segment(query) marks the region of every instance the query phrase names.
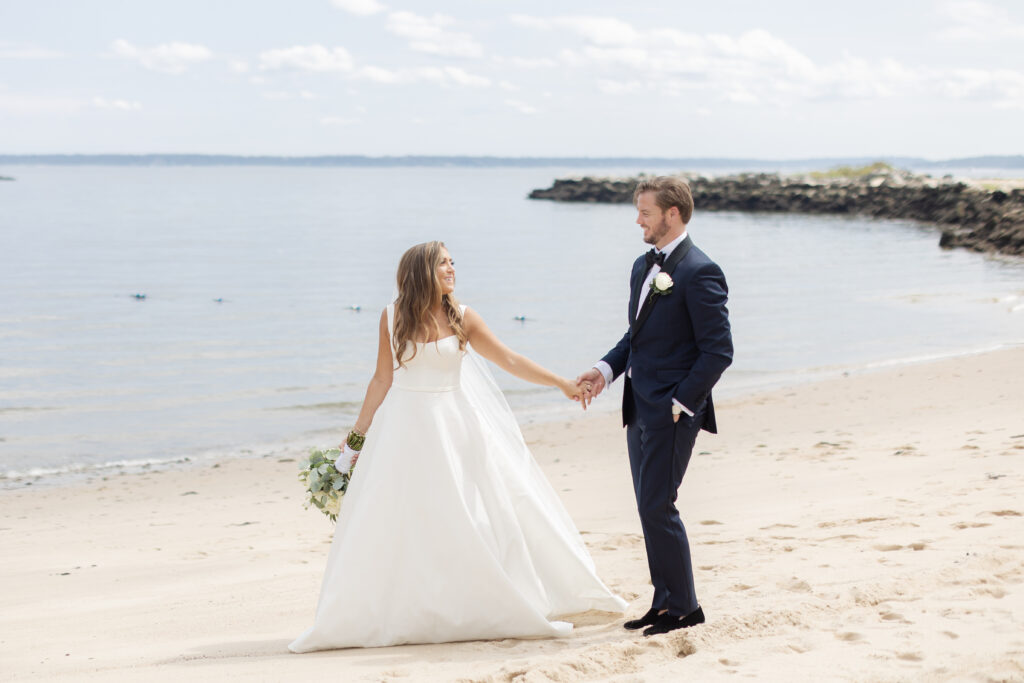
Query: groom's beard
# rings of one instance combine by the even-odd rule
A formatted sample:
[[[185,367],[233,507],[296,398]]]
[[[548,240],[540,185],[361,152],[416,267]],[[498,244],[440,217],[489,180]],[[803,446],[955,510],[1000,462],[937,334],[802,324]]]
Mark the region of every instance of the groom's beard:
[[[645,243],[655,245],[669,232],[670,228],[663,217],[656,225],[653,225],[643,239]]]

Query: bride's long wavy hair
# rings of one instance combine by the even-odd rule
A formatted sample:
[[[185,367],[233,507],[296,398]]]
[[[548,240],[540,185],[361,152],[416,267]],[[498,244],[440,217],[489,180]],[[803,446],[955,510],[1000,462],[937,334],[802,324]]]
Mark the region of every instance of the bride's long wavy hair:
[[[458,339],[460,351],[466,348],[467,337],[459,304],[452,294],[442,294],[442,286],[437,270],[441,262],[444,242],[432,241],[413,246],[404,253],[400,260],[397,271],[398,296],[394,306],[394,325],[392,343],[399,368],[416,356],[417,350],[416,337],[439,339],[445,335],[431,311],[440,300],[450,328]],[[411,354],[405,359],[406,352],[411,346]]]

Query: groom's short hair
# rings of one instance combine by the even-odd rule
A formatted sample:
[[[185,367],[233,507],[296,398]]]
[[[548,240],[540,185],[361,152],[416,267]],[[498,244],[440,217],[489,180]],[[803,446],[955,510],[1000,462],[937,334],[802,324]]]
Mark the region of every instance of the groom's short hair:
[[[680,178],[672,176],[661,176],[653,178],[647,178],[640,180],[634,192],[633,202],[636,206],[639,195],[645,192],[655,192],[655,202],[662,211],[666,211],[673,206],[678,208],[683,223],[688,224],[692,216],[694,205],[691,191],[688,183]]]

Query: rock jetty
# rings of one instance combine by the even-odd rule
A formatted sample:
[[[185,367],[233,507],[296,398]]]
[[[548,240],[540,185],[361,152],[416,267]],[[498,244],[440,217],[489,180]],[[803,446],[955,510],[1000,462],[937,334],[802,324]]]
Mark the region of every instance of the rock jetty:
[[[946,177],[940,179],[878,165],[865,169],[850,169],[791,176],[761,173],[751,173],[714,177],[680,173],[690,184],[698,211],[794,212],[798,213],[858,215],[890,219],[909,219],[933,224],[941,230],[939,245],[944,248],[962,247],[977,251],[1024,256],[1024,189],[992,189],[971,185]],[[571,202],[630,203],[638,178],[586,178],[558,179],[550,188],[534,190],[529,198]]]

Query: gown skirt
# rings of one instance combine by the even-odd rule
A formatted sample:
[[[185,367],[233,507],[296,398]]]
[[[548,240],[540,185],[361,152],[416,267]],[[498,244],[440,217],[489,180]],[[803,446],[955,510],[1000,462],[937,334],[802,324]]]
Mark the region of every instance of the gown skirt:
[[[407,366],[396,370],[393,385],[376,414],[339,513],[313,625],[288,646],[294,653],[339,648],[506,638],[565,636],[573,625],[554,618],[591,610],[623,613],[627,604],[602,583],[574,524],[529,451],[509,409],[481,360],[449,337],[435,343],[419,344],[417,354]]]

